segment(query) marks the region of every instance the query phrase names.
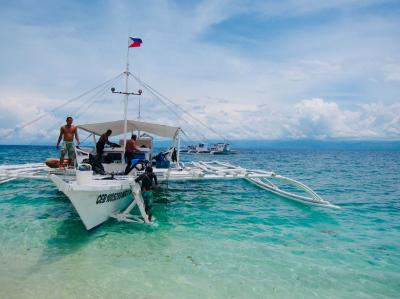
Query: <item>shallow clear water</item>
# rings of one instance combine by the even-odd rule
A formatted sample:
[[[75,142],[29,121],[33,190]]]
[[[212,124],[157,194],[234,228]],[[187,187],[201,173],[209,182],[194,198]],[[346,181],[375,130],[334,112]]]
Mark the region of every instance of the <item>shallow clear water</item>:
[[[341,206],[341,211],[300,204],[271,194],[244,181],[169,183],[168,187],[157,192],[154,213],[157,218],[157,225],[152,227],[121,223],[111,220],[94,230],[87,233],[66,197],[46,181],[17,180],[0,186],[0,298],[399,298],[400,290],[400,151],[300,150],[266,150],[262,151],[245,151],[230,157],[218,157],[244,166],[269,170],[301,180],[317,191],[323,198]],[[0,146],[0,164],[38,162],[57,154],[53,148]],[[207,159],[207,155],[195,158]]]

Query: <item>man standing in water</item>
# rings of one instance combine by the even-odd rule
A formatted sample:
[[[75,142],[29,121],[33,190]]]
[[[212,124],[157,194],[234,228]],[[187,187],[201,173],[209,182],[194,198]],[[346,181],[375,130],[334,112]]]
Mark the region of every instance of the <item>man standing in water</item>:
[[[60,128],[60,133],[56,147],[58,151],[61,140],[63,140],[63,145],[62,145],[60,161],[59,166],[61,168],[63,168],[64,164],[64,158],[66,151],[68,155],[68,165],[73,165],[73,162],[75,158],[75,156],[74,135],[77,142],[77,146],[80,143],[77,130],[77,127],[72,125],[73,120],[70,116],[66,118],[66,125],[65,125]]]
[[[145,211],[149,218],[149,221],[152,221],[152,214],[153,196],[152,192],[153,184],[153,180],[156,186],[157,184],[157,178],[155,174],[153,172],[153,168],[149,166],[147,166],[145,170],[145,172],[135,179],[135,182],[141,182],[142,191],[142,195],[144,202],[145,207]]]

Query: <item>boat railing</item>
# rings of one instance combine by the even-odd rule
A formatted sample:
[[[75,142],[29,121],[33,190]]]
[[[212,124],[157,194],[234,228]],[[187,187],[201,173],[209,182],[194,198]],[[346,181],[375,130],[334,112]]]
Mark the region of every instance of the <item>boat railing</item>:
[[[83,160],[87,158],[89,158],[90,153],[89,152],[77,147],[75,147],[75,155],[76,159],[75,160],[75,168],[79,167],[77,166],[81,164],[82,164]]]

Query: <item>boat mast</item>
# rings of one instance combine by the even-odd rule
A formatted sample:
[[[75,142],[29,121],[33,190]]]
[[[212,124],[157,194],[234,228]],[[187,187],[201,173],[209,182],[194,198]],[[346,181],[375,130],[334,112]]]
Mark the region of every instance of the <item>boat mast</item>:
[[[124,110],[124,139],[123,152],[125,156],[126,141],[127,125],[127,117],[128,99],[128,92],[129,66],[129,51],[130,47],[129,46],[129,41],[128,43],[127,58],[126,69],[126,73],[125,71],[126,76],[125,87],[125,91]]]
[[[138,103],[138,119],[140,122],[141,114],[141,96],[139,96]],[[137,138],[140,139],[140,130],[138,130],[137,134]]]
[[[124,92],[120,92],[116,91],[114,87],[111,88],[112,93],[123,94],[125,95],[124,100],[124,139],[123,152],[125,156],[126,139],[127,127],[127,117],[128,103],[128,99],[129,95],[139,95],[139,97],[142,93],[142,90],[138,90],[137,94],[133,92],[128,92],[128,85],[130,72],[129,71],[129,51],[130,47],[129,46],[130,42],[128,42],[127,59],[125,74],[126,76],[125,86],[125,90]]]

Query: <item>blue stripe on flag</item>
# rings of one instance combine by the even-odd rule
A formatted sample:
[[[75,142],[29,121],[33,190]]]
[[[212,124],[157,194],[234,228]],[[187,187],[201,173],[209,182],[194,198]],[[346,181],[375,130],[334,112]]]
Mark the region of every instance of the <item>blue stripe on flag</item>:
[[[142,43],[142,40],[139,38],[134,38],[130,37],[130,38],[133,42],[137,42]]]

